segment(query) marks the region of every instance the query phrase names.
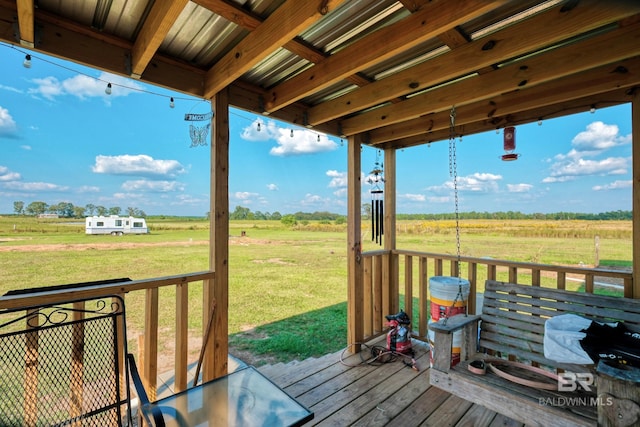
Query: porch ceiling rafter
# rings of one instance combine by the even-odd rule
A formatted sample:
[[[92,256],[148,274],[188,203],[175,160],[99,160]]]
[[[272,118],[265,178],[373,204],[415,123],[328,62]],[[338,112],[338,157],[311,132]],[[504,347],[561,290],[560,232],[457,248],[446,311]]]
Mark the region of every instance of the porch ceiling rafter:
[[[222,58],[207,72],[205,80],[204,97],[210,98],[221,90],[235,81],[252,67],[286,43],[290,41],[304,29],[320,19],[327,13],[345,0],[325,0],[323,1],[287,2],[277,9],[254,31],[250,33]]]
[[[382,28],[350,45],[316,65],[268,91],[266,110],[270,112],[281,108],[314,92],[325,88],[373,65],[427,41],[441,33],[491,10],[506,2],[502,0],[466,0],[444,4],[436,2],[426,6],[419,11],[396,23]],[[372,49],[371,46],[385,46],[384,50]]]
[[[356,134],[421,116],[427,113],[442,111],[453,105],[463,105],[529,86],[537,85],[640,54],[640,23],[635,23],[586,40],[573,43],[555,49],[548,53],[534,56],[505,66],[487,74],[469,77],[454,84],[448,84],[415,96],[403,102],[374,109],[351,118],[342,121],[342,130],[347,135]]]
[[[496,128],[566,115],[576,104],[580,107],[575,112],[583,111],[589,107],[600,108],[625,102],[629,96],[627,92],[640,82],[640,58],[636,57],[592,69],[542,85],[523,88],[457,107],[456,122],[462,134],[474,134],[473,130],[480,129],[487,130],[487,126]],[[395,125],[376,129],[367,133],[367,139],[371,145],[379,145],[392,141],[400,146],[407,147],[430,141],[436,141],[447,138],[449,134],[449,110],[426,115]],[[617,76],[616,80],[611,79],[612,74]]]
[[[173,0],[167,1],[155,2],[131,50],[131,72],[132,76],[138,78],[141,76],[158,49],[189,0]]]
[[[582,33],[596,29],[629,16],[631,10],[620,7],[609,7],[605,4],[592,2],[594,6],[578,7],[565,11],[559,6],[499,31],[468,43],[458,30],[452,29],[439,35],[452,50],[415,66],[374,82],[367,86],[310,108],[308,114],[310,123],[314,125],[374,106],[397,97],[408,95],[471,73],[482,71],[487,72],[495,65],[544,48]],[[635,13],[640,13],[639,4]]]

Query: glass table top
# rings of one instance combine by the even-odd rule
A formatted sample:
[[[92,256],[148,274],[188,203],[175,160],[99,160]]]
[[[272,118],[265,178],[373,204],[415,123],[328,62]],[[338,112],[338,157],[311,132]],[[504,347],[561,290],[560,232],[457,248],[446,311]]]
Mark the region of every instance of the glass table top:
[[[166,426],[300,426],[313,418],[313,413],[294,399],[250,365],[225,376],[143,406],[145,417],[150,416],[152,410],[162,412]]]

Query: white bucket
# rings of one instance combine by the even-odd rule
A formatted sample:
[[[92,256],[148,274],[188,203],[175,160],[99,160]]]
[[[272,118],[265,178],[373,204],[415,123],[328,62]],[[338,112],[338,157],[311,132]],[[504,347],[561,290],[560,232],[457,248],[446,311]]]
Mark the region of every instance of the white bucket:
[[[462,340],[462,331],[457,331],[453,333],[452,342],[452,348],[451,367],[452,367],[459,363],[460,359]],[[428,320],[428,338],[430,349],[430,366],[433,367],[434,356],[435,352],[434,337],[435,333],[429,328],[430,324],[435,322],[432,320]]]
[[[450,276],[434,276],[429,279],[429,284],[431,308],[431,319],[437,321],[442,317],[449,317],[458,314],[465,314],[470,288],[469,280]],[[458,295],[461,287],[463,295]]]

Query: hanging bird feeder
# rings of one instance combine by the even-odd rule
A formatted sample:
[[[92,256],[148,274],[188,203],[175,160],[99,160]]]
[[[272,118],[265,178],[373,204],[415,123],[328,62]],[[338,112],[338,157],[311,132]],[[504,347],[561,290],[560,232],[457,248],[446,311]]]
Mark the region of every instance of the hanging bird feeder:
[[[372,197],[371,204],[371,216],[372,240],[382,245],[382,236],[384,233],[383,220],[384,216],[383,201],[383,185],[384,181],[383,172],[383,166],[378,157],[379,155],[379,149],[376,155],[376,161],[367,181],[372,187],[370,191]]]
[[[519,159],[519,154],[515,153],[514,152],[516,148],[515,131],[515,127],[506,127],[504,130],[503,147],[506,153],[501,156],[502,161],[513,161]]]

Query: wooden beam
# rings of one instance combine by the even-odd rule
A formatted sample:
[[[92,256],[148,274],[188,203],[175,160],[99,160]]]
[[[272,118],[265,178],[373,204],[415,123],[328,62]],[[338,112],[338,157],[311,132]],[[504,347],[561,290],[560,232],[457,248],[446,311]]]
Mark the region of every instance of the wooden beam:
[[[611,100],[611,104],[595,106],[602,107],[628,101],[621,101],[608,95],[603,97],[598,94],[607,94],[614,90],[626,88],[640,84],[640,58],[636,57],[606,65],[532,87],[499,95],[494,97],[458,107],[456,121],[462,133],[467,135],[479,131],[478,127],[470,128],[468,124],[480,122],[483,132],[516,123],[522,123],[522,120],[532,121],[570,114],[564,110],[589,111],[590,105],[599,103],[603,99]],[[449,111],[441,111],[397,124],[373,130],[367,134],[370,145],[377,145],[392,141],[404,146],[403,140],[417,136],[423,140],[435,141],[448,138],[449,130]]]
[[[403,102],[375,109],[342,121],[342,129],[345,135],[361,133],[377,128],[419,117],[427,113],[441,111],[449,108],[453,105],[460,106],[504,93],[543,83],[603,65],[635,56],[640,54],[640,23],[631,26],[620,28],[598,36],[553,50],[503,67],[493,72],[478,76],[473,76],[453,84],[440,87],[415,96]]]
[[[331,56],[324,61],[288,80],[270,90],[266,104],[266,110],[270,112],[283,107],[312,93],[327,87],[347,77],[372,65],[383,61],[412,48],[436,36],[446,30],[474,18],[504,3],[504,0],[462,0],[455,2],[435,2],[397,23],[384,27],[364,38],[357,41]],[[383,51],[371,47],[373,46],[386,46]]]
[[[30,48],[34,48],[35,42],[34,17],[34,0],[16,0],[18,20],[20,45]]]
[[[249,34],[208,71],[205,82],[204,95],[208,98],[230,84],[255,65],[292,39],[303,30],[317,21],[345,0],[307,1],[303,2],[288,0],[274,12],[254,31]]]
[[[131,55],[132,69],[131,73],[134,78],[140,78],[156,52],[177,19],[188,3],[189,0],[161,0],[155,1],[149,14],[145,21],[143,26],[132,49]]]
[[[520,111],[490,119],[485,119],[458,125],[458,132],[464,136],[487,132],[495,132],[506,126],[514,126],[539,121],[539,114],[544,114],[543,126],[545,120],[589,111],[592,105],[597,105],[599,109],[630,102],[629,91],[634,89],[627,87],[623,87],[608,92],[566,101],[532,110]],[[447,140],[449,136],[449,130],[436,131],[383,143],[375,146],[379,148],[404,148],[434,142]],[[498,120],[499,126],[494,125],[494,120]],[[602,102],[604,98],[608,102]]]
[[[467,44],[460,45],[454,50],[361,88],[311,108],[308,113],[309,123],[313,125],[383,103],[392,99],[414,93],[497,64],[549,46],[575,36],[583,32],[593,30],[607,24],[640,12],[640,1],[635,8],[623,7],[613,7],[620,2],[615,2],[610,5],[592,0],[588,2],[580,2],[578,6],[566,12],[561,12],[562,8],[558,7],[532,17],[520,23],[515,24],[495,33]],[[453,33],[459,34],[455,29],[438,36],[446,36],[451,44],[457,44],[463,41],[454,42],[450,40]]]
[[[632,293],[631,297],[636,299],[640,298],[640,87],[636,87],[632,95],[632,171],[633,179],[632,190],[633,234],[633,241],[632,245],[633,251],[632,255],[633,275]]]
[[[228,310],[229,276],[228,264],[229,254],[229,204],[228,200],[229,180],[229,117],[228,88],[218,92],[212,100],[212,109],[214,113],[211,140],[211,199],[210,219],[211,223],[210,236],[210,267],[215,273],[215,282],[212,292],[212,299],[209,304],[215,299],[216,308],[214,313],[212,335],[212,346],[208,349],[213,357],[212,371],[215,378],[225,375],[228,370]]]
[[[363,281],[364,276],[362,258],[361,225],[361,146],[356,137],[349,137],[348,142],[348,197],[347,216],[348,220],[347,241],[348,286],[347,301],[347,344],[352,352],[359,352],[364,335],[364,311],[363,302],[364,298]]]

